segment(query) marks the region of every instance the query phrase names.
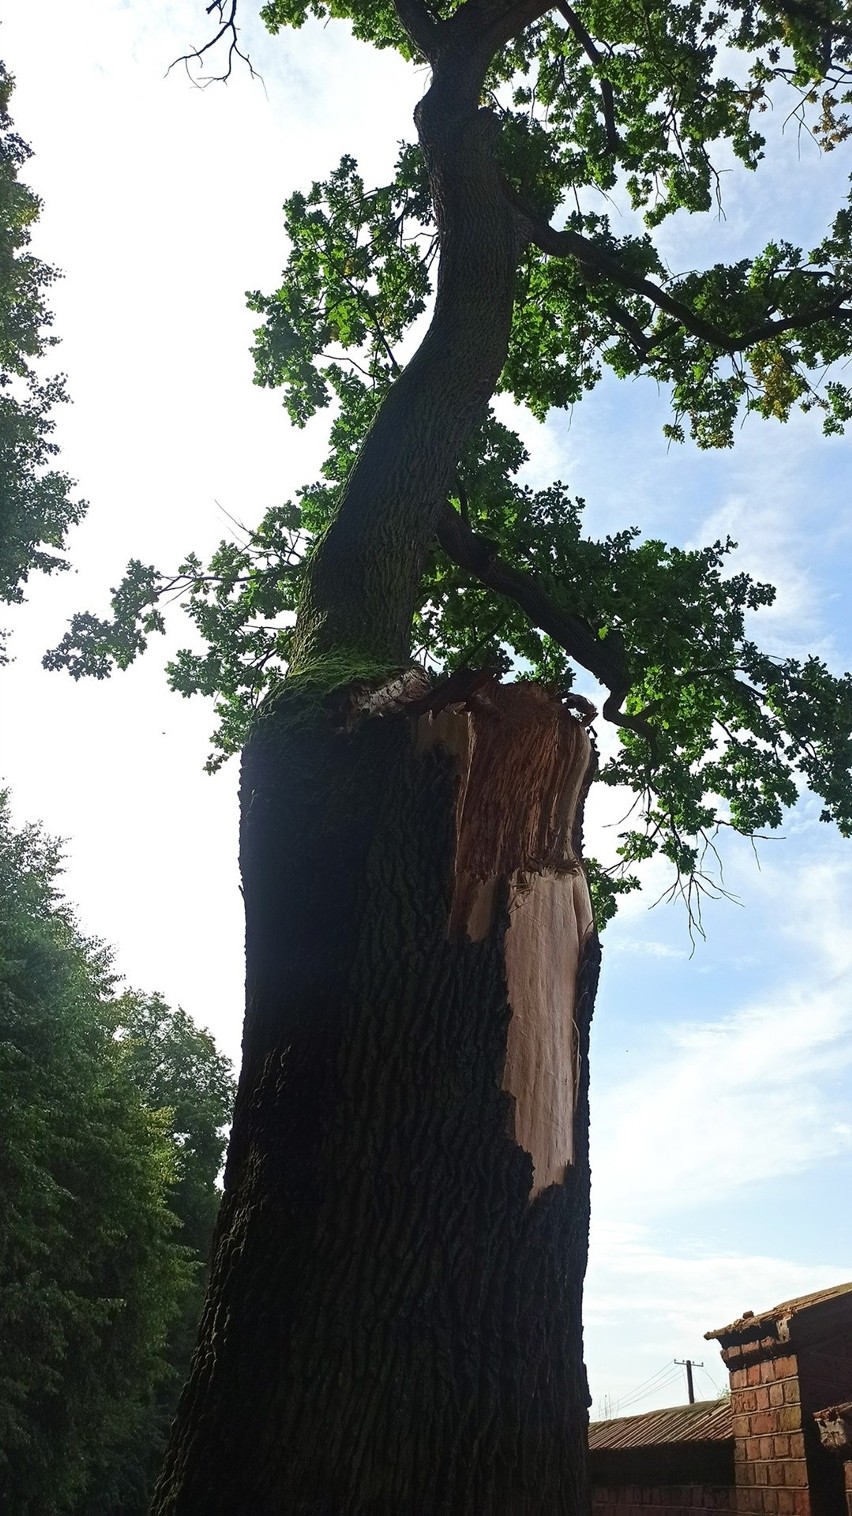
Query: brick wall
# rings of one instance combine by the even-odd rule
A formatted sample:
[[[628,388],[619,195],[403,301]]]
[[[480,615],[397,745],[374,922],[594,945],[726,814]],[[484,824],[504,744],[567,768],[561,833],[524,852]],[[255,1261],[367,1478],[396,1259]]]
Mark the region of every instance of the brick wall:
[[[714,1486],[694,1484],[676,1485],[592,1486],[592,1516],[660,1516],[692,1516],[701,1511],[736,1512],[736,1492],[732,1486]]]
[[[734,1440],[734,1465],[738,1512],[760,1516],[811,1516],[798,1363],[794,1353],[784,1352],[756,1361],[729,1362]]]

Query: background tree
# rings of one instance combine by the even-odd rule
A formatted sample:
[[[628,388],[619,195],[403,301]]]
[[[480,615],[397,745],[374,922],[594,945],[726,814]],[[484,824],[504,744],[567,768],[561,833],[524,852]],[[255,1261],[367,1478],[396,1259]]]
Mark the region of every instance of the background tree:
[[[112,1007],[122,1070],[145,1107],[164,1122],[170,1142],[173,1166],[167,1206],[178,1223],[175,1237],[190,1264],[186,1284],[169,1322],[162,1348],[164,1371],[152,1390],[149,1417],[125,1445],[114,1450],[112,1460],[93,1482],[82,1510],[88,1516],[144,1516],[161,1463],[167,1434],[190,1363],[206,1289],[210,1247],[221,1191],[217,1182],[222,1168],[235,1088],[229,1062],[217,1049],[213,1039],[180,1008],[171,1009],[160,995],[129,991],[119,996]]]
[[[598,957],[579,856],[578,812],[595,763],[571,684],[578,666],[596,679],[622,744],[602,777],[632,787],[637,802],[612,872],[596,871],[601,916],[641,860],[662,851],[694,910],[719,828],[776,827],[805,780],[844,832],[850,830],[851,684],[817,661],[769,658],[754,639],[751,613],[772,602],[772,588],[724,570],[728,542],[689,552],[625,532],[594,543],[562,484],[534,493],[517,482],[524,449],[487,408],[498,387],[541,414],[576,402],[607,361],[622,375],[649,373],[672,392],[671,439],[726,446],[744,409],[783,420],[795,404],[820,412],[829,433],[849,419],[850,211],[845,203],[815,249],[777,240],[746,261],[672,274],[652,234],[669,213],[710,208],[724,157],[758,166],[762,112],[781,95],[828,149],[845,141],[850,25],[847,5],[543,5],[474,0],[437,12],[415,1],[324,6],[311,13],[348,17],[357,36],[430,65],[430,83],[416,116],[420,148],[403,147],[392,182],[368,192],[350,159],[287,207],[290,262],[278,292],[255,296],[258,379],[282,386],[295,422],[332,403],[331,451],[322,478],[205,566],[192,556],[173,579],[135,562],[115,596],[112,620],[81,616],[50,661],[99,676],[130,660],[162,622],[161,598],[181,586],[210,651],[176,659],[173,683],[218,697],[223,750],[240,745],[256,708],[243,775],[243,854],[248,957],[245,1053],[216,1256],[199,1349],[155,1507],[157,1511],[572,1511],[584,1505],[585,1395],[579,1311],[588,1216],[586,1041]],[[625,197],[637,219],[617,238],[596,194]],[[264,7],[269,26],[301,25],[309,8],[287,0]],[[504,689],[493,674],[520,657],[539,684]],[[222,40],[235,47],[234,5],[221,6]],[[411,330],[431,300],[431,322],[412,356]],[[451,676],[433,689],[411,653]]]
[[[0,1496],[4,1509],[36,1516],[62,1512],[131,1516],[145,1512],[167,1425],[190,1355],[189,1337],[197,1325],[230,1090],[225,1060],[182,1012],[171,1012],[160,998],[127,994],[116,1000],[109,953],[81,934],[57,887],[60,850],[35,827],[13,828],[4,796],[0,808],[0,1103],[4,1112],[0,1164],[4,1201],[0,1218]]]
[[[31,150],[14,129],[8,107],[15,80],[0,62],[0,602],[16,603],[23,599],[23,588],[33,570],[49,573],[68,567],[62,553],[69,528],[85,515],[85,502],[73,498],[73,481],[52,463],[56,454],[54,408],[68,399],[63,377],[45,377],[43,360],[57,340],[50,332],[52,317],[45,300],[57,272],[29,252],[31,229],[41,209],[37,196],[17,177]],[[5,634],[0,630],[0,662],[5,658]]]

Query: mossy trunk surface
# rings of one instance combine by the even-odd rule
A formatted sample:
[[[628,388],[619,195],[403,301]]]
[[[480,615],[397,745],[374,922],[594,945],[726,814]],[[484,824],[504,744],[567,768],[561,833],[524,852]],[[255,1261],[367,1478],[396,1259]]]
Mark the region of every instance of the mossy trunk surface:
[[[582,1354],[581,1300],[588,1236],[587,1047],[599,953],[578,858],[578,818],[593,759],[586,733],[564,707],[530,686],[493,687],[434,714],[425,699],[360,716],[297,711],[292,697],[260,725],[244,759],[242,842],[248,964],[244,1059],[210,1285],[200,1339],[153,1510],[159,1516],[247,1516],[468,1513],[472,1516],[579,1513],[586,1508],[587,1387]]]

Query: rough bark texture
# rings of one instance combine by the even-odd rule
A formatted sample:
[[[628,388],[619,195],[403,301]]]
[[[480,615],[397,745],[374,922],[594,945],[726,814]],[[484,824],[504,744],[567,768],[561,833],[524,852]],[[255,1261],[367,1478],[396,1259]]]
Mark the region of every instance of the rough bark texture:
[[[506,1516],[584,1512],[587,1391],[582,1355],[581,1300],[588,1232],[587,1075],[588,1032],[600,953],[580,907],[574,982],[544,997],[568,1028],[569,1066],[555,1071],[571,1111],[571,1160],[545,1188],[521,1137],[520,1096],[505,1085],[513,1021],[506,948],[525,879],[585,885],[576,862],[575,817],[592,758],[585,733],[559,703],[505,689],[443,714],[370,716],[345,731],[315,712],[298,713],[294,696],[259,728],[244,761],[242,855],[247,918],[248,981],[244,1061],[212,1274],[200,1341],[153,1511],[160,1516],[287,1516],[291,1513]],[[471,939],[458,904],[473,877],[490,898]],[[514,783],[491,812],[485,844],[486,775],[509,777],[514,753]],[[465,812],[478,821],[475,853],[465,843]],[[525,1088],[543,1121],[540,1080]]]
[[[313,555],[302,598],[293,657],[295,668],[322,656],[351,657],[355,668],[366,659],[390,666],[407,661],[413,615],[424,563],[466,442],[484,416],[506,358],[512,319],[516,269],[527,231],[507,197],[494,155],[500,125],[492,112],[478,108],[479,92],[490,55],[475,18],[459,16],[460,25],[434,60],[431,86],[415,114],[430,179],[441,247],[434,314],[424,340],[385,399],[345,487],[335,519]]]

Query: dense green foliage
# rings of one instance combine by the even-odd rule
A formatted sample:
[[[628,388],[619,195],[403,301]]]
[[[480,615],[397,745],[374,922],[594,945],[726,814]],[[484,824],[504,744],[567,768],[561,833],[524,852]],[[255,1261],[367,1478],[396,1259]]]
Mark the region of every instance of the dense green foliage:
[[[31,151],[14,129],[8,106],[15,81],[0,62],[0,601],[13,604],[23,599],[23,587],[32,571],[50,572],[68,567],[61,553],[69,528],[83,517],[85,502],[72,498],[73,480],[51,465],[55,454],[53,409],[67,398],[62,377],[45,377],[42,361],[57,340],[50,332],[52,318],[45,299],[57,272],[30,253],[31,228],[40,211],[40,200],[17,177]],[[0,630],[0,661],[4,656],[5,638]]]
[[[727,448],[745,412],[784,422],[796,406],[820,416],[827,434],[841,430],[852,414],[845,364],[852,352],[852,209],[846,199],[812,250],[778,239],[737,263],[671,273],[654,233],[673,212],[707,213],[718,201],[721,169],[758,170],[767,122],[795,117],[827,152],[842,147],[850,133],[852,8],[847,0],[685,0],[590,0],[578,10],[560,0],[538,16],[535,6],[466,3],[427,8],[415,0],[271,0],[262,13],[270,29],[302,25],[309,15],[348,18],[356,35],[415,61],[468,13],[512,36],[492,57],[483,98],[501,125],[499,156],[508,194],[530,228],[519,262],[514,325],[500,389],[541,418],[577,402],[608,367],[621,377],[648,375],[671,395],[670,440]],[[639,861],[661,851],[688,893],[703,881],[703,861],[721,824],[747,834],[777,826],[805,783],[823,798],[823,816],[852,834],[852,679],[835,677],[819,659],[770,659],[756,641],[755,613],[773,600],[773,589],[725,568],[730,541],[691,551],[645,539],[631,526],[601,542],[584,535],[581,506],[560,483],[535,492],[521,482],[526,455],[518,438],[491,412],[461,459],[450,504],[477,536],[482,563],[508,563],[544,592],[555,610],[580,618],[615,670],[602,713],[620,728],[622,746],[601,777],[634,790],[640,803],[605,873],[596,869],[602,916]],[[413,327],[431,301],[438,240],[427,175],[418,147],[405,144],[388,183],[368,190],[351,157],[284,207],[289,258],[278,290],[248,296],[260,320],[254,350],[257,383],[280,388],[295,426],[330,408],[330,449],[321,477],[203,564],[194,554],[170,577],[136,560],[114,594],[111,617],[80,615],[47,663],[100,677],[129,663],[163,625],[161,603],[181,590],[207,651],[182,651],[168,669],[176,690],[213,696],[219,717],[214,762],[239,747],[257,704],[286,672],[292,625],[312,548],[332,520],[343,484],[378,408],[408,356]],[[542,629],[517,598],[435,543],[413,629],[412,652],[438,672],[467,663],[528,668],[535,677],[569,688],[582,661],[568,641]],[[615,199],[626,234],[617,236],[606,198]]]
[[[59,849],[35,827],[14,830],[4,797],[0,806],[0,1107],[4,1114],[0,1158],[0,1507],[19,1516],[74,1512],[82,1516],[130,1516],[145,1510],[165,1431],[189,1358],[188,1336],[197,1320],[231,1091],[226,1062],[183,1012],[172,1012],[159,997],[115,996],[109,953],[81,933],[57,889]]]

